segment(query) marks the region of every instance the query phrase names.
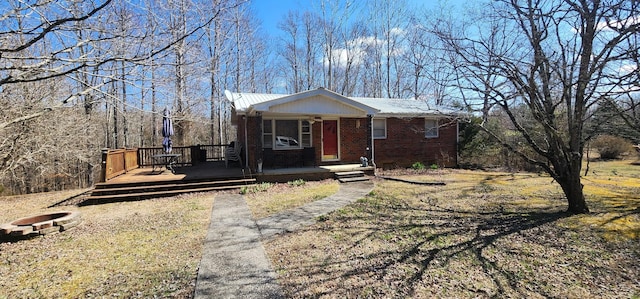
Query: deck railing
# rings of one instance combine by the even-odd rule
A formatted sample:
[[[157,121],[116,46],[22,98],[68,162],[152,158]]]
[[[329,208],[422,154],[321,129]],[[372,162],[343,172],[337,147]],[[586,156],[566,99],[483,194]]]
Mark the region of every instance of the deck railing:
[[[102,153],[102,171],[100,181],[105,182],[110,179],[117,176],[139,167],[148,167],[154,165],[153,156],[166,153],[162,147],[142,147],[144,148],[122,149],[104,149]],[[225,148],[229,145],[194,145],[196,146],[173,147],[171,153],[180,155],[177,159],[176,165],[181,166],[189,166],[208,161],[220,161],[225,159]]]
[[[113,149],[115,150],[104,149],[102,155],[102,161],[103,165],[101,181],[105,181],[131,170],[139,167],[138,163],[137,154],[137,149]]]
[[[171,153],[180,155],[177,160],[177,165],[182,166],[186,166],[195,165],[202,162],[211,161],[219,161],[224,160],[225,149],[228,145],[194,145],[196,146],[173,147]],[[147,147],[143,148],[138,148],[138,163],[140,167],[153,166],[153,156],[156,155],[165,153],[162,147]]]

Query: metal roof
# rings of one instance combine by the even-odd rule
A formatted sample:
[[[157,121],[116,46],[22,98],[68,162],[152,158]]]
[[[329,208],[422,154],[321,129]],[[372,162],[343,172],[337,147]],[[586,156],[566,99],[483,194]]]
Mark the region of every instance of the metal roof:
[[[375,111],[374,116],[378,116],[382,117],[387,116],[409,117],[434,115],[451,115],[456,113],[454,111],[439,106],[431,105],[424,101],[413,99],[376,98],[356,97],[346,97],[327,90],[325,94],[330,96],[335,94],[335,99],[345,98],[357,103],[371,108],[370,111]],[[259,105],[263,106],[264,103],[271,101],[278,102],[279,99],[287,98],[298,99],[306,93],[311,94],[318,90],[311,90],[293,95],[289,94],[274,94],[252,93],[241,93],[225,92],[229,101],[234,103],[236,110],[241,113],[246,113],[253,108]]]
[[[391,116],[396,115],[400,116],[431,115],[440,115],[453,113],[453,111],[437,106],[433,106],[422,100],[410,99],[377,98],[370,98],[352,97],[353,100],[376,109],[380,111],[375,115],[382,116]]]

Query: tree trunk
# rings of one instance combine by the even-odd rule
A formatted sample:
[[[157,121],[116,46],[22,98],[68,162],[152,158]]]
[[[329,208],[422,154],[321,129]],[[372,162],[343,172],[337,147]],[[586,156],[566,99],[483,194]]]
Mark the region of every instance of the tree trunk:
[[[576,167],[569,167],[566,171],[557,178],[557,180],[563,190],[568,202],[568,207],[567,212],[574,214],[582,214],[589,213],[589,210],[587,206],[583,191],[583,186],[580,175],[581,169],[580,164]],[[577,164],[581,162],[573,162]]]

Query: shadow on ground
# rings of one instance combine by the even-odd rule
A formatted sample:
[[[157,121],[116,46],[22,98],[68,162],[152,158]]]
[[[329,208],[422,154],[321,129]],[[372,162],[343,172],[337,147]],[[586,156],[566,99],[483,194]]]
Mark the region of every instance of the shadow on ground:
[[[597,284],[630,285],[629,294],[640,291],[633,277],[639,273],[637,248],[608,248],[599,238],[587,233],[583,234],[554,224],[560,220],[570,216],[557,207],[544,210],[509,212],[497,205],[475,211],[477,207],[466,209],[445,207],[435,204],[410,205],[401,200],[368,197],[299,234],[287,236],[281,243],[293,243],[300,252],[294,254],[277,249],[278,244],[267,244],[277,251],[278,267],[284,289],[290,297],[354,297],[371,296],[394,297],[437,296],[460,297],[488,297],[503,296],[528,297],[533,295],[546,297],[596,295],[611,294]],[[613,250],[620,256],[601,256]],[[613,259],[617,265],[610,265]]]

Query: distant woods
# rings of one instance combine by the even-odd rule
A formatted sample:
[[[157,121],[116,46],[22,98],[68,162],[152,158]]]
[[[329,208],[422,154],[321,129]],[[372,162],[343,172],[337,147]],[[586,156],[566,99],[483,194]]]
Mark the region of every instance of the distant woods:
[[[266,47],[254,47],[265,40],[258,35],[256,20],[245,1],[138,1],[116,0],[68,1],[30,1],[8,0],[0,4],[0,177],[0,194],[28,193],[91,186],[99,168],[100,150],[104,148],[145,147],[160,146],[162,139],[160,135],[161,112],[166,107],[172,109],[175,126],[174,145],[227,144],[233,136],[228,121],[230,109],[222,94],[223,88],[240,89],[264,81],[266,77],[260,67],[266,68],[268,56]]]

